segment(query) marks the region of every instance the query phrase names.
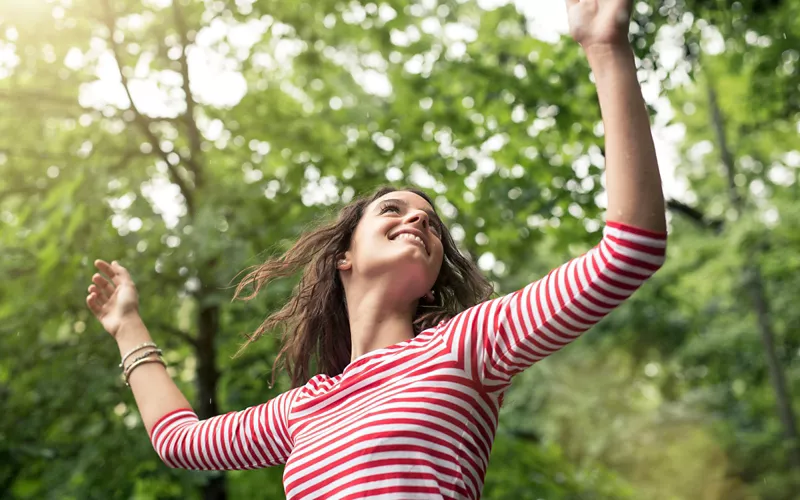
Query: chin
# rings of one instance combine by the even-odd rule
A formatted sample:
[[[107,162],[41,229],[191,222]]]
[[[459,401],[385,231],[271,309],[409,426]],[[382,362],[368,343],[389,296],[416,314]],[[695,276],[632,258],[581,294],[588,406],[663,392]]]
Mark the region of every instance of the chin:
[[[373,277],[381,276],[389,278],[392,284],[406,290],[410,293],[422,296],[429,291],[435,282],[438,275],[438,267],[435,268],[433,263],[429,257],[424,255],[395,255],[392,259],[382,259],[381,263],[374,267]]]

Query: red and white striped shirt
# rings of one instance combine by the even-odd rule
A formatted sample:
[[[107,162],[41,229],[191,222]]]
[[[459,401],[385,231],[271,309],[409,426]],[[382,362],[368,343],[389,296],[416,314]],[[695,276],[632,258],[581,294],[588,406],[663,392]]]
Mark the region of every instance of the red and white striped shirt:
[[[571,342],[633,293],[665,260],[666,236],[609,221],[601,242],[586,254],[567,263],[519,291],[477,305],[407,341],[367,353],[353,361],[337,376],[316,375],[304,386],[289,391],[261,405],[202,421],[189,409],[175,411],[163,417],[152,429],[151,439],[162,460],[171,467],[209,470],[250,469],[286,464],[283,479],[287,499],[419,498],[424,499],[476,499],[480,497],[503,395],[516,374]]]

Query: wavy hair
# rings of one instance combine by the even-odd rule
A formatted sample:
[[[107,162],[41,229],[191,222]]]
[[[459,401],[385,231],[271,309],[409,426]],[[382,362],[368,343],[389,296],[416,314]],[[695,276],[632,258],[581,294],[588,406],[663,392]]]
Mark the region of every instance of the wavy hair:
[[[251,300],[272,280],[291,276],[302,269],[303,273],[289,300],[280,310],[269,315],[241,347],[237,353],[275,327],[281,327],[282,346],[273,364],[272,385],[278,368],[286,368],[293,388],[304,385],[311,377],[312,363],[316,365],[318,372],[332,377],[342,373],[351,360],[351,335],[344,288],[336,264],[341,255],[349,249],[352,236],[367,207],[375,200],[388,193],[401,190],[412,192],[422,197],[433,207],[430,197],[420,190],[383,187],[368,196],[359,198],[342,208],[336,220],[303,234],[295,244],[281,256],[271,258],[248,273],[237,286],[234,299]],[[448,229],[443,227],[441,237],[443,248],[443,263],[433,288],[434,303],[420,301],[413,320],[415,335],[489,298],[493,291],[492,285],[473,262],[459,251]],[[247,286],[254,287],[248,295],[240,296]]]

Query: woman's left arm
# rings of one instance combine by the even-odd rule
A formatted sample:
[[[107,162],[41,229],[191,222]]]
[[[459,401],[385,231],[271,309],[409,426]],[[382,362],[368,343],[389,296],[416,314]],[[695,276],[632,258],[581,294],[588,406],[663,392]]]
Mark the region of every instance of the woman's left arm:
[[[606,179],[608,203],[606,219],[655,232],[666,232],[664,200],[649,118],[637,77],[634,55],[628,40],[628,30],[632,5],[632,0],[566,0],[571,35],[583,47],[595,78],[604,127],[606,151]]]
[[[491,392],[505,390],[513,376],[576,339],[634,293],[664,262],[666,246],[665,207],[649,119],[637,78],[633,54],[627,38],[631,0],[567,0],[572,36],[583,46],[595,76],[605,130],[607,191],[608,197],[607,222],[602,240],[589,252],[555,269],[543,278],[514,293],[480,304],[457,315],[443,326],[444,338],[453,352],[461,361],[466,373]]]

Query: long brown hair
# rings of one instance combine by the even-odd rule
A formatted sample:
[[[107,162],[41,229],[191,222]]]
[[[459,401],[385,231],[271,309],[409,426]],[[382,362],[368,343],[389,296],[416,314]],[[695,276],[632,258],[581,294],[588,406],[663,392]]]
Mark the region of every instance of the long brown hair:
[[[351,361],[351,337],[344,288],[335,262],[349,249],[353,234],[368,205],[378,198],[399,189],[384,186],[368,196],[357,199],[341,209],[337,219],[305,234],[281,257],[271,258],[247,274],[237,286],[234,299],[251,300],[272,280],[291,276],[303,268],[302,278],[287,303],[278,311],[270,315],[249,338],[239,351],[275,327],[282,326],[282,346],[273,366],[272,385],[280,363],[289,373],[293,388],[304,385],[311,377],[312,362],[316,364],[318,373],[334,376],[340,374]],[[434,300],[432,304],[421,300],[416,311],[413,326],[416,334],[454,316],[458,313],[489,298],[493,290],[491,284],[470,259],[461,254],[447,228],[443,227],[440,235],[444,253],[442,266],[433,288]],[[401,189],[417,194],[434,206],[428,195],[416,189]],[[240,297],[241,292],[250,285],[254,287],[248,296]]]

